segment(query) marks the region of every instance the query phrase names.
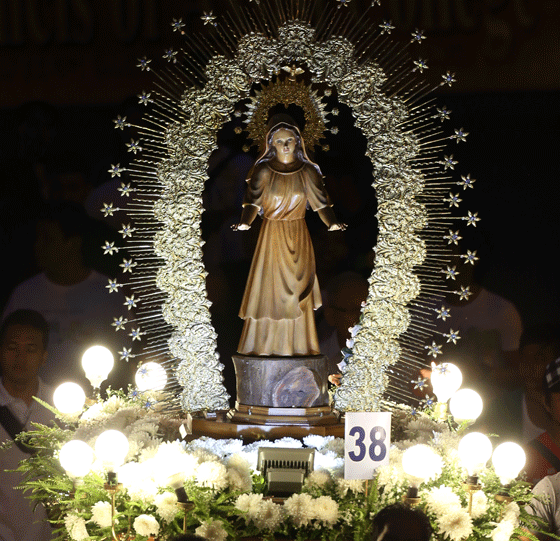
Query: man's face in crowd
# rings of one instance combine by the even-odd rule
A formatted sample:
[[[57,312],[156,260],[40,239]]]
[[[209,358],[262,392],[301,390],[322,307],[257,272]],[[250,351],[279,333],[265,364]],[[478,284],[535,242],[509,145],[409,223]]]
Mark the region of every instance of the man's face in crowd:
[[[41,331],[30,326],[26,325],[15,324],[8,327],[6,331],[0,347],[0,361],[2,372],[2,378],[5,384],[24,386],[29,384],[33,384],[36,380],[39,369],[46,359],[47,353],[43,344],[43,337]]]

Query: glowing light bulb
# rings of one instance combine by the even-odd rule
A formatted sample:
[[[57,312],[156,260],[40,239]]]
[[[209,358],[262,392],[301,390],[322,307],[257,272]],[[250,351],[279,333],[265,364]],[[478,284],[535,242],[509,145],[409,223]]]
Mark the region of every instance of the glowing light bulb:
[[[92,448],[84,442],[80,440],[71,440],[62,446],[59,453],[59,461],[69,476],[75,478],[79,478],[84,476],[89,472],[94,461],[94,453]]]
[[[442,363],[436,366],[435,362],[432,362],[431,382],[434,394],[437,396],[438,402],[443,403],[447,402],[450,398],[460,387],[462,383],[462,375],[460,369],[455,365],[451,363]]]
[[[459,443],[458,450],[459,457],[463,466],[467,469],[469,476],[476,476],[485,466],[492,453],[492,445],[488,437],[481,433],[477,432],[472,432],[463,437]]]
[[[135,376],[135,380],[138,390],[143,391],[151,390],[156,391],[163,390],[167,382],[167,375],[165,370],[159,363],[153,362],[147,362],[139,367]]]
[[[73,414],[81,412],[83,408],[86,399],[86,395],[80,385],[72,382],[64,382],[55,389],[53,396],[53,401],[56,408],[61,412],[67,414]]]
[[[114,357],[110,350],[103,346],[98,345],[89,348],[82,357],[82,366],[88,379],[94,388],[99,389],[101,384],[107,377],[114,365]]]
[[[402,462],[402,466],[406,474],[409,476],[411,485],[416,487],[424,481],[430,479],[437,477],[442,471],[442,460],[440,456],[427,445],[419,444],[409,448],[403,453]]]
[[[479,417],[482,411],[483,407],[482,399],[476,391],[469,389],[460,389],[450,398],[449,406],[451,413],[456,421],[460,422],[467,421],[474,421]]]
[[[123,464],[129,449],[129,444],[125,435],[121,431],[111,429],[105,431],[99,435],[95,443],[95,452],[99,460],[101,460],[108,471],[112,471],[119,466]]]
[[[497,446],[492,456],[492,463],[496,472],[499,477],[502,484],[507,484],[517,477],[522,468],[525,466],[526,460],[525,452],[521,446],[513,442],[506,442]]]

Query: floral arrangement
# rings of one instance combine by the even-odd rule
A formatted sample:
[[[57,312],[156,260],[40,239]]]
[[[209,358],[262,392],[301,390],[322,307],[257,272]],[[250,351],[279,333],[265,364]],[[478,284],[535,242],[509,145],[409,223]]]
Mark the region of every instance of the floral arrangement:
[[[502,490],[498,477],[490,467],[480,474],[482,489],[473,494],[471,514],[468,510],[468,495],[463,486],[467,474],[459,463],[457,452],[460,433],[449,423],[434,420],[429,413],[418,413],[401,406],[393,414],[390,463],[378,469],[375,479],[369,482],[343,479],[344,439],[311,435],[300,440],[285,438],[275,441],[259,441],[246,445],[239,439],[217,440],[204,437],[185,442],[175,439],[181,419],[170,417],[161,410],[157,395],[127,395],[122,392],[111,392],[108,400],[95,402],[79,416],[71,417],[58,413],[58,422],[53,426],[35,425],[33,431],[27,433],[27,442],[38,451],[22,462],[19,469],[24,475],[23,486],[34,500],[46,503],[58,539],[80,541],[110,539],[113,531],[121,539],[168,539],[186,530],[213,541],[246,537],[332,540],[353,539],[357,541],[368,538],[373,516],[385,506],[402,501],[409,484],[401,463],[402,454],[410,446],[422,443],[432,448],[441,459],[441,467],[419,488],[419,505],[428,514],[437,540],[467,541],[489,538],[493,541],[507,541],[522,535],[536,540],[525,528],[535,529],[534,519],[524,509],[532,497],[529,484],[519,480],[509,487],[510,503],[501,503],[493,497]],[[106,490],[104,465],[97,460],[88,474],[79,479],[71,479],[60,466],[58,454],[63,443],[79,438],[93,447],[97,436],[108,428],[121,430],[129,440],[129,452],[118,472],[118,480],[122,485],[116,493],[113,514],[110,493]],[[267,496],[265,480],[256,469],[259,446],[315,447],[315,470],[308,475],[301,493],[292,495],[282,502]],[[176,492],[170,485],[177,473],[191,503],[188,509],[179,506]]]

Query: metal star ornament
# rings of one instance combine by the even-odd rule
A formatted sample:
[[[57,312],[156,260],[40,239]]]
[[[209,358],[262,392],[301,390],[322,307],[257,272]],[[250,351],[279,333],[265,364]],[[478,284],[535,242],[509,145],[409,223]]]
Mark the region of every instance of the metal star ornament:
[[[466,287],[462,286],[460,291],[455,291],[455,293],[459,295],[461,301],[462,300],[468,300],[468,299],[472,293],[469,286]]]
[[[141,337],[146,334],[145,332],[141,331],[140,327],[139,327],[135,329],[133,328],[129,334],[132,338],[132,341],[139,340],[137,341],[141,341]]]
[[[142,71],[150,71],[149,62],[150,64],[151,60],[144,56],[143,58],[139,59],[138,60],[139,64],[138,62],[137,67],[141,68]]]
[[[118,317],[120,318],[113,318],[114,322],[110,325],[114,326],[116,331],[123,330],[124,330],[125,326],[128,322],[128,319],[123,317],[123,316]]]
[[[119,249],[116,247],[114,242],[105,241],[105,244],[101,247],[104,251],[105,256],[106,254],[113,255],[113,253],[118,253]]]
[[[132,237],[132,233],[137,230],[129,224],[128,225],[122,224],[122,229],[118,231],[122,234],[123,238]]]
[[[458,162],[458,161],[454,160],[454,156],[453,154],[449,156],[445,155],[443,160],[441,160],[436,163],[443,165],[444,165],[444,170],[448,170],[449,169],[454,170],[456,164],[457,166]]]
[[[130,183],[126,184],[122,182],[120,187],[117,189],[121,194],[121,196],[126,197],[124,196],[129,197],[130,193],[135,190],[131,187]]]
[[[453,244],[458,245],[458,241],[462,239],[461,235],[460,237],[459,235],[459,231],[454,232],[451,230],[449,230],[449,235],[444,236],[443,239],[448,240],[448,244]]]
[[[126,296],[124,306],[125,306],[130,310],[138,305],[136,303],[137,301],[134,296],[134,294],[133,293],[130,297]]]
[[[442,75],[443,80],[444,81],[440,84],[443,85],[447,84],[451,88],[452,84],[456,82],[455,75],[456,74],[448,72],[444,75]]]
[[[174,32],[179,31],[181,32],[183,27],[185,26],[185,23],[183,23],[182,18],[176,19],[174,18],[171,24],[173,31]]]
[[[455,129],[455,134],[451,136],[450,135],[450,139],[455,139],[457,140],[457,144],[460,142],[466,142],[466,138],[469,134],[468,132],[464,132],[462,127],[461,129]]]
[[[446,275],[446,280],[449,279],[455,280],[459,272],[456,271],[456,267],[454,265],[453,267],[447,266],[446,270],[445,268],[440,271]]]
[[[118,115],[116,119],[112,120],[115,124],[114,128],[117,129],[124,130],[125,127],[130,127],[130,124],[126,122],[127,117],[121,117],[121,115]]]
[[[113,164],[112,163],[110,169],[108,169],[108,172],[111,173],[111,178],[118,177],[120,177],[122,172],[125,171],[125,168],[121,168],[120,163],[115,165]]]
[[[428,354],[434,357],[435,358],[443,353],[442,350],[442,346],[435,343],[437,342],[433,341],[432,340],[432,344],[430,345],[425,346],[424,348],[428,350]]]
[[[438,313],[437,319],[441,319],[445,321],[452,316],[451,315],[449,309],[442,305],[440,309],[436,309],[437,315]]]
[[[213,11],[208,12],[210,13],[204,12],[200,19],[204,22],[204,25],[211,24],[216,27],[215,19],[216,21],[216,16],[213,15]]]
[[[454,194],[450,192],[449,194],[449,198],[444,198],[443,201],[449,203],[449,207],[459,207],[459,203],[463,200],[459,197],[459,194]]]
[[[450,328],[449,333],[444,333],[444,335],[447,339],[447,342],[453,342],[455,345],[460,338],[459,333],[459,331],[455,331],[451,329]]]
[[[391,35],[391,31],[395,28],[392,24],[392,21],[386,21],[384,20],[382,24],[378,25],[381,29],[381,33],[382,35],[386,33]]]
[[[119,266],[123,269],[123,273],[129,272],[132,273],[132,269],[138,264],[132,260],[123,259],[123,261]]]
[[[477,254],[477,251],[473,251],[467,250],[467,254],[463,255],[460,255],[460,258],[465,260],[464,262],[465,264],[470,263],[472,266],[479,259],[476,254]]]
[[[136,356],[132,353],[132,348],[128,349],[130,348],[123,347],[122,351],[119,351],[120,359],[126,361],[130,360],[132,358]]]
[[[413,62],[415,66],[412,71],[414,71],[412,72],[418,71],[421,73],[423,73],[425,69],[429,69],[426,61],[420,58],[419,59]]]
[[[113,207],[113,203],[103,203],[103,207],[101,210],[102,214],[103,212],[104,217],[113,216],[114,212],[115,212],[121,209]]]
[[[137,96],[139,100],[139,104],[147,106],[150,103],[154,101],[151,98],[151,93],[148,93],[144,91],[142,93],[137,95]]]
[[[481,220],[478,216],[478,212],[473,213],[470,211],[468,211],[468,216],[462,218],[462,220],[467,221],[467,226],[471,225],[476,228],[476,223]]]
[[[425,386],[427,386],[427,378],[424,378],[418,377],[417,381],[412,381],[410,382],[414,384],[414,388],[415,390],[417,389],[421,391],[422,391]]]
[[[137,152],[141,152],[142,151],[142,147],[140,146],[139,141],[135,141],[131,139],[130,143],[125,143],[128,148],[128,152],[132,152],[136,155]]]
[[[466,190],[468,188],[474,189],[473,183],[477,181],[476,180],[471,178],[469,174],[465,176],[461,176],[461,181],[457,182],[456,184],[463,187],[463,190]]]
[[[169,62],[176,63],[177,61],[176,54],[177,56],[178,52],[173,50],[172,48],[165,50],[163,57],[165,59]]]
[[[109,293],[116,292],[118,292],[118,288],[122,287],[122,284],[118,283],[116,279],[108,279],[108,285],[104,287],[109,288]]]
[[[440,109],[441,108],[436,108],[437,114],[432,117],[433,118],[439,118],[442,122],[445,120],[449,120],[450,118],[451,110],[448,110],[445,106]]]
[[[415,29],[415,31],[411,34],[413,39],[412,38],[411,43],[422,43],[423,40],[427,38],[424,35],[424,31],[422,30]]]

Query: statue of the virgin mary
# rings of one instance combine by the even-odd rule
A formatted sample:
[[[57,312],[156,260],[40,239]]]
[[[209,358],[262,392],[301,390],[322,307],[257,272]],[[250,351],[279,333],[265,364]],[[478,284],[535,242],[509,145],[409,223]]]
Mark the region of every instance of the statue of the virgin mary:
[[[337,222],[319,167],[308,158],[300,131],[291,117],[276,114],[269,124],[264,151],[255,163],[249,175],[240,222],[233,227],[237,230],[248,230],[258,213],[263,219],[239,314],[245,321],[238,349],[239,354],[263,356],[307,356],[320,354],[313,311],[321,306],[321,296],[315,270],[315,257],[305,218],[307,205],[317,212],[330,231],[345,229],[345,225]]]

